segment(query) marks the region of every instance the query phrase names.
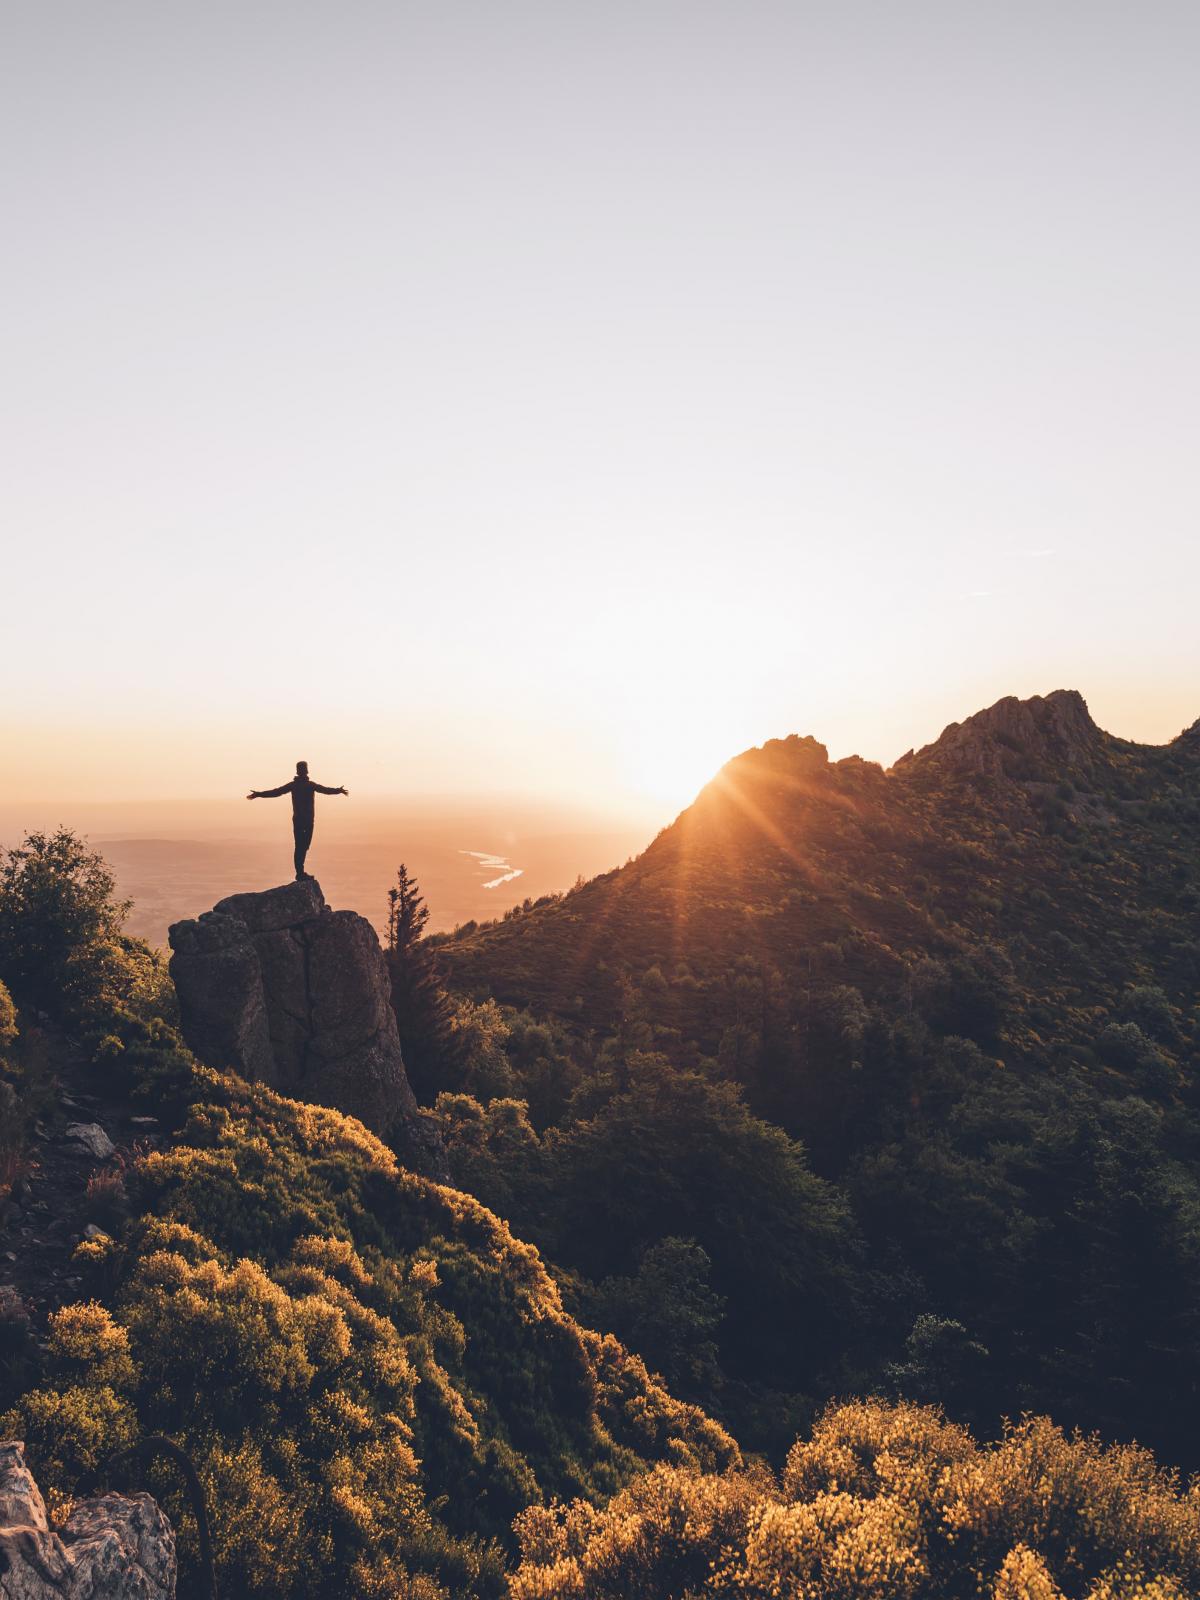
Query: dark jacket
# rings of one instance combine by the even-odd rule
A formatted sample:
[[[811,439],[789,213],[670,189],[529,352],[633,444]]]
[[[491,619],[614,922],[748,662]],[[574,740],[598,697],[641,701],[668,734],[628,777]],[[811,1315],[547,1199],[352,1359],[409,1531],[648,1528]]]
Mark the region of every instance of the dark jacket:
[[[312,821],[314,816],[314,794],[335,795],[341,793],[341,789],[318,784],[310,779],[297,776],[290,782],[268,791],[254,791],[258,798],[276,798],[291,793],[293,817],[295,821],[307,823]]]

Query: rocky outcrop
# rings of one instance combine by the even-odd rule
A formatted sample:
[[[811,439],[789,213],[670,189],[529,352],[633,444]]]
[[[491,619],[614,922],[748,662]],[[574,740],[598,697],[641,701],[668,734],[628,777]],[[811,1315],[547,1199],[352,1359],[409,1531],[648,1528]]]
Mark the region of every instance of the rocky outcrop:
[[[949,724],[937,741],[914,754],[910,752],[895,764],[899,772],[933,768],[996,778],[1050,782],[1067,778],[1087,783],[1102,760],[1108,737],[1093,722],[1084,699],[1077,691],[1059,690],[1023,701],[1012,695],[960,723]]]
[[[0,1592],[9,1600],[173,1600],[176,1587],[175,1539],[166,1517],[148,1494],[106,1494],[77,1503],[61,1531],[50,1531],[44,1500],[26,1464],[22,1442],[0,1442]]]
[[[383,954],[371,923],[355,912],[330,910],[315,879],[305,879],[266,891],[230,896],[199,917],[170,927],[171,973],[179,997],[183,1035],[202,1061],[267,1083],[292,1096],[343,1109],[392,1141],[408,1164],[439,1178],[446,1173],[439,1135],[416,1103],[405,1072]]]
[[[67,1125],[63,1137],[79,1146],[83,1151],[98,1160],[106,1160],[115,1154],[115,1146],[105,1130],[99,1123],[82,1123],[77,1122]]]

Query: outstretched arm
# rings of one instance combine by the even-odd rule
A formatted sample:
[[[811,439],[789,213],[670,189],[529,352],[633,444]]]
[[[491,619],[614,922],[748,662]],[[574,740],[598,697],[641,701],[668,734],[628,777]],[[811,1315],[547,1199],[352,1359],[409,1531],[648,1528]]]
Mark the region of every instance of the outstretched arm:
[[[326,795],[348,795],[349,791],[343,786],[335,787],[329,787],[314,783],[313,788],[319,793]]]
[[[292,786],[290,782],[277,788],[265,791],[251,791],[247,796],[248,799],[262,798],[276,798],[290,792]]]

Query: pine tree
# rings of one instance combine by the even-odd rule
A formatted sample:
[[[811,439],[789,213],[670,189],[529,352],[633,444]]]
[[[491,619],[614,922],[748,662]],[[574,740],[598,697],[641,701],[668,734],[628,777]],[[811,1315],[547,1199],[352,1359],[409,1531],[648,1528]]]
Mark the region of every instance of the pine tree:
[[[388,893],[387,943],[386,956],[393,1004],[408,1077],[418,1100],[429,1105],[440,1091],[456,1087],[456,1051],[453,1005],[443,986],[432,949],[422,938],[430,912],[404,862],[398,867],[396,884]]]

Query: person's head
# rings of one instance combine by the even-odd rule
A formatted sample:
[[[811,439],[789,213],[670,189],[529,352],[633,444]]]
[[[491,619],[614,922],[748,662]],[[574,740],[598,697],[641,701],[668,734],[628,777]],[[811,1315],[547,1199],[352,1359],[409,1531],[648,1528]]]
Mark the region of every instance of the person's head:
[[[306,761],[302,760],[298,760],[296,764],[296,775],[300,777],[307,777],[308,773],[308,765]]]

